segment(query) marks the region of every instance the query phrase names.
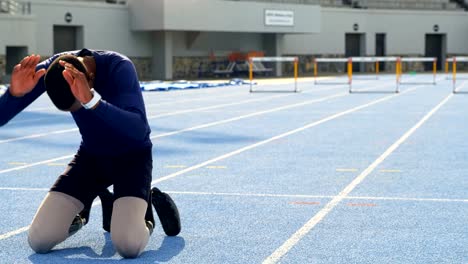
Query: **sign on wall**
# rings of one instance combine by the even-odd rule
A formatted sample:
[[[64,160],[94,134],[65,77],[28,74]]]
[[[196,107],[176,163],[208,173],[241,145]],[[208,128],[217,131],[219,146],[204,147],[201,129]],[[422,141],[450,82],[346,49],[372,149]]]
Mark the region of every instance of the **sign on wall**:
[[[294,11],[280,10],[276,10],[266,9],[265,12],[265,25],[270,26],[294,26]]]

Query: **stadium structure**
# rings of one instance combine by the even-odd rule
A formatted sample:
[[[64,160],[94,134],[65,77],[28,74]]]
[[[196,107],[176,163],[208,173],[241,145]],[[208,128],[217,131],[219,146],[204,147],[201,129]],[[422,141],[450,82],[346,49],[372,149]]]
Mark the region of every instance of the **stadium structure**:
[[[59,52],[84,48],[112,50],[123,53],[132,59],[142,80],[161,80],[220,77],[249,71],[247,59],[251,54],[272,57],[295,56],[299,58],[299,71],[301,75],[313,75],[314,58],[328,57],[339,58],[371,56],[437,57],[436,70],[444,70],[444,62],[450,57],[468,55],[468,24],[467,1],[439,0],[266,0],[260,1],[236,0],[96,0],[92,1],[40,0],[23,1],[19,0],[0,0],[0,81],[7,82],[14,66],[22,57],[32,53],[47,57]],[[273,76],[282,76],[289,66],[278,63],[270,68],[255,68],[255,70],[268,72]],[[343,70],[331,63],[326,66],[330,72]],[[381,71],[394,71],[393,65],[381,66]],[[352,68],[356,71],[362,70],[359,64]]]

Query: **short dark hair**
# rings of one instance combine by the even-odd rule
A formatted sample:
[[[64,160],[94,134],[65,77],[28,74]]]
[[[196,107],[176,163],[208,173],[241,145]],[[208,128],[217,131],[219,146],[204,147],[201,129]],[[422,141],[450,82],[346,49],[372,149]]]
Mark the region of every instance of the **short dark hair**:
[[[57,108],[64,111],[70,109],[74,103],[76,99],[71,91],[70,87],[67,82],[63,76],[63,72],[65,68],[59,64],[59,61],[62,60],[67,62],[73,65],[77,70],[82,72],[87,75],[87,71],[85,67],[81,61],[74,55],[69,54],[65,54],[60,56],[53,61],[49,67],[46,73],[44,80],[45,85],[47,93],[51,100]]]

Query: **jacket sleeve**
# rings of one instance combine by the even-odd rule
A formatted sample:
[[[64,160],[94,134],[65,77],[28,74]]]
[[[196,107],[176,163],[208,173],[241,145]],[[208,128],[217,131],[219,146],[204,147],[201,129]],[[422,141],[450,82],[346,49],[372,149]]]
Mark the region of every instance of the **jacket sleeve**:
[[[30,93],[27,94],[22,97],[15,97],[11,94],[9,88],[0,98],[0,127],[6,124],[35,100],[42,94],[44,93],[45,89],[43,82],[43,76],[37,84]]]
[[[116,93],[113,97],[113,103],[109,103],[103,99],[95,109],[91,110],[87,110],[81,109],[77,114],[83,113],[85,111],[90,111],[109,126],[113,130],[109,132],[115,132],[121,135],[137,141],[144,140],[150,132],[146,117],[142,95],[135,68],[130,61],[121,61],[116,67],[112,74],[113,84],[112,90]]]
[[[29,105],[45,92],[44,75],[38,82],[32,91],[22,97],[15,97],[10,94],[9,88],[0,98],[0,127],[6,124]],[[50,64],[58,55],[55,55],[50,58],[38,64],[36,68],[36,72],[40,69],[47,69]]]

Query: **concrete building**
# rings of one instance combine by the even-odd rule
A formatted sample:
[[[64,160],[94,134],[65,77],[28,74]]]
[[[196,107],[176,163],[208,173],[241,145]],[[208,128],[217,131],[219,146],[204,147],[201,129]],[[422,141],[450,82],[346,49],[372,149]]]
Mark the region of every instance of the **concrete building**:
[[[33,53],[47,57],[57,52],[82,48],[115,50],[129,56],[135,63],[141,79],[171,79],[209,77],[215,65],[223,64],[231,53],[263,52],[267,56],[277,56],[296,55],[300,57],[300,71],[304,74],[311,73],[311,61],[313,57],[377,56],[438,56],[440,69],[444,65],[440,62],[449,55],[468,55],[468,14],[461,6],[446,0],[401,0],[397,1],[377,0],[373,1],[303,0],[238,1],[218,0],[180,0],[78,1],[36,0],[28,2],[0,0],[0,78],[7,81],[13,67],[23,56]],[[281,67],[276,67],[276,75],[283,73]]]

